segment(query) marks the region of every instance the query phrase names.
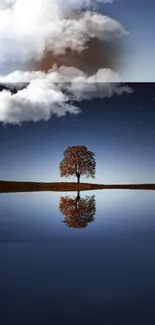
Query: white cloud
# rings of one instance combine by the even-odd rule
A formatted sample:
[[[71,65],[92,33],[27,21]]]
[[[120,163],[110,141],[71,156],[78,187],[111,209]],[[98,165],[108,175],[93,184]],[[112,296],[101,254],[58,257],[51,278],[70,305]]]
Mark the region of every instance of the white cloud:
[[[89,40],[97,39],[103,42],[111,41],[122,38],[127,33],[121,23],[109,17],[107,17],[95,12],[90,12],[89,9],[98,2],[108,3],[112,3],[112,0],[64,0],[0,0],[0,66],[9,62],[26,62],[31,59],[37,60],[43,57],[45,49],[52,51],[56,55],[64,54],[67,47],[80,54],[87,46]],[[9,123],[18,124],[28,121],[32,121],[49,120],[53,113],[59,117],[68,113],[78,115],[81,111],[77,103],[84,99],[111,97],[113,94],[120,95],[125,92],[130,93],[131,89],[127,86],[122,86],[120,75],[109,69],[100,69],[93,75],[88,75],[82,71],[72,66],[68,67],[62,66],[59,69],[55,64],[48,73],[41,71],[15,71],[5,76],[0,75],[0,83],[13,84],[17,82],[21,85],[26,82],[29,83],[27,87],[12,95],[10,91],[3,90],[0,94],[0,121],[3,123]],[[85,8],[88,9],[77,16],[74,10]],[[72,105],[73,100],[76,104]]]
[[[100,14],[87,11],[82,15],[80,19],[63,19],[68,13],[68,16],[73,8],[77,8],[87,4],[86,0],[80,2],[76,0],[65,0],[65,6],[64,1],[60,0],[15,0],[10,3],[6,0],[0,0],[0,62],[1,64],[7,61],[26,61],[33,58],[41,58],[46,47],[56,53],[64,53],[67,46],[76,51],[82,51],[85,47],[88,40],[93,38],[97,38],[101,40],[106,40],[123,37],[127,33],[121,23],[109,17],[104,16]]]
[[[112,70],[108,69],[100,69],[95,75],[88,77],[85,75],[77,77],[70,82],[72,83],[68,86],[67,90],[71,93],[73,93],[74,98],[75,98],[80,101],[85,99],[100,98],[111,97],[115,94],[120,95],[124,93],[132,93],[132,89],[126,85],[121,84],[121,79],[119,75],[119,74],[113,72]]]
[[[111,70],[103,69],[99,70],[94,76],[89,77],[81,71],[74,68],[61,67],[60,69],[53,69],[48,74],[41,72],[25,72],[17,71],[5,77],[0,77],[0,82],[5,82],[5,84],[13,82],[29,82],[29,85],[24,89],[20,90],[12,96],[10,92],[5,90],[0,93],[0,122],[7,123],[19,124],[25,121],[32,121],[37,122],[41,120],[49,120],[52,114],[56,114],[58,117],[63,116],[67,113],[73,114],[77,114],[81,112],[80,108],[70,103],[74,100],[77,102],[86,99],[110,97],[115,94],[120,95],[125,92],[127,93],[131,93],[131,89],[127,86],[122,85],[120,82],[120,77]]]
[[[68,103],[69,98],[60,90],[53,85],[47,80],[43,80],[35,80],[30,83],[28,87],[20,91],[13,95],[8,91],[2,91],[0,94],[0,121],[6,123],[19,124],[24,121],[30,121],[37,122],[41,120],[48,121],[53,113],[59,117],[65,115],[67,111],[72,114],[77,114],[80,110],[76,107]]]

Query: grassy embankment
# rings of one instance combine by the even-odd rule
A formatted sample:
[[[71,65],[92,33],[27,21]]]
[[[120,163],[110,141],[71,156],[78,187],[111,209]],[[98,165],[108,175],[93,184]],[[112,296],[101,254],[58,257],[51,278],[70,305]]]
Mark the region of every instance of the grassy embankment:
[[[155,190],[155,184],[123,184],[115,185],[117,184],[111,185],[97,184],[85,183],[65,182],[53,182],[49,183],[39,182],[26,182],[4,181],[0,181],[0,193],[24,192],[45,191],[59,191],[63,192],[68,191],[84,191],[88,190],[109,189],[124,189],[145,190]]]

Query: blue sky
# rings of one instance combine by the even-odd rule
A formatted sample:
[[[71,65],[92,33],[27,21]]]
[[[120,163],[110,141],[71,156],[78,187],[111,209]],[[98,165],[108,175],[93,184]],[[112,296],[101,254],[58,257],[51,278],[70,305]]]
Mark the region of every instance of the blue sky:
[[[49,121],[29,122],[23,122],[21,126],[12,124],[0,125],[0,179],[8,180],[43,181],[76,181],[76,178],[60,178],[59,171],[59,164],[63,156],[63,152],[67,146],[76,145],[86,145],[90,151],[95,152],[96,158],[97,170],[95,180],[82,178],[82,181],[97,183],[151,183],[155,182],[155,175],[154,171],[155,161],[155,152],[154,148],[155,132],[155,111],[154,84],[144,83],[135,84],[133,83],[128,85],[135,91],[132,93],[124,93],[121,95],[114,95],[110,98],[97,98],[90,101],[84,100],[77,104],[81,108],[81,112],[75,115],[67,114],[66,116],[58,117],[54,115]]]
[[[155,21],[154,16],[155,8],[155,4],[154,0],[135,0],[118,0],[111,4],[102,4],[101,9],[103,13],[114,18],[122,23],[125,28],[129,31],[128,42],[126,39],[126,42],[131,49],[131,55],[128,60],[129,65],[125,73],[125,79],[132,82],[141,81],[155,81],[155,44],[154,40],[155,28]]]

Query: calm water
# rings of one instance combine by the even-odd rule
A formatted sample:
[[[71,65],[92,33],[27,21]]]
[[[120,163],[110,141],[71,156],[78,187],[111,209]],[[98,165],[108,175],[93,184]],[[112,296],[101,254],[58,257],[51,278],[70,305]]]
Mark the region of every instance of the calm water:
[[[155,191],[108,190],[92,192],[80,192],[80,198],[76,197],[76,193],[34,193],[0,194],[0,318],[0,324],[27,324],[88,324],[120,324],[124,325],[131,324],[155,324],[155,314],[154,310],[155,300]]]

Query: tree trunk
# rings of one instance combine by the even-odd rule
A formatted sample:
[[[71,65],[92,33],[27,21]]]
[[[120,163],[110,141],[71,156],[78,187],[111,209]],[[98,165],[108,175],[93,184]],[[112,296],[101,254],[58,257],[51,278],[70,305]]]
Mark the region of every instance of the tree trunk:
[[[79,192],[78,190],[76,199],[77,201],[80,200],[80,191]]]
[[[77,182],[80,183],[80,173],[76,171]]]
[[[80,202],[80,191],[78,191],[77,194],[77,196],[75,200],[76,208],[77,210]]]

